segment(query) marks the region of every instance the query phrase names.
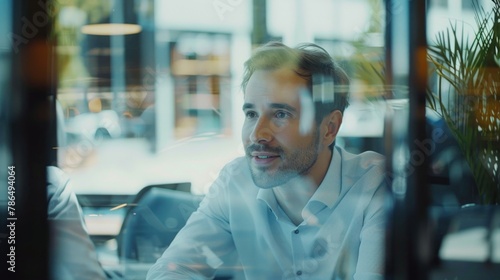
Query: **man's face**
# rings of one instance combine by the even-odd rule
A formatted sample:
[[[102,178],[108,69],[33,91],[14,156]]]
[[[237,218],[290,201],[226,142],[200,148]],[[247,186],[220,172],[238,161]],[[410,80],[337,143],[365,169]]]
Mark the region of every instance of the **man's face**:
[[[242,131],[242,138],[254,183],[260,188],[270,188],[284,184],[298,175],[306,175],[314,169],[319,151],[319,132],[314,122],[313,118],[309,118],[306,125],[312,127],[306,133],[299,129],[301,120],[304,115],[304,106],[301,102],[300,92],[307,88],[307,81],[289,69],[280,69],[276,70],[256,70],[249,80],[245,92],[243,110],[245,115],[245,119]]]

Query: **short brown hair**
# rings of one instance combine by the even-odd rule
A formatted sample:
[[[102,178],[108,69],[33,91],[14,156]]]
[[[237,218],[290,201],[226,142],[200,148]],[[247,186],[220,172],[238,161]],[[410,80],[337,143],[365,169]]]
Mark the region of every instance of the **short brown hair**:
[[[332,111],[338,110],[343,113],[348,104],[349,78],[345,72],[331,57],[326,50],[315,44],[309,43],[301,44],[294,48],[289,47],[280,42],[270,42],[258,48],[244,64],[245,70],[242,83],[242,88],[245,93],[247,84],[250,78],[256,70],[273,70],[281,68],[288,68],[294,70],[299,76],[304,77],[307,81],[309,91],[312,95],[315,106],[315,119],[317,124]],[[316,90],[322,88],[322,92],[317,94]],[[332,86],[325,86],[329,80]]]

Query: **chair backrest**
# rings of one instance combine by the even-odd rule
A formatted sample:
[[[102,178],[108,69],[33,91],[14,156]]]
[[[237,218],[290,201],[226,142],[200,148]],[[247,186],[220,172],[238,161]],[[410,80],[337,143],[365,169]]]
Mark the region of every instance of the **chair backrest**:
[[[178,232],[185,224],[190,215],[197,209],[202,197],[191,194],[192,193],[177,190],[170,185],[159,185],[144,188],[137,196],[135,201],[125,217],[118,239],[118,251],[121,262],[152,263],[156,261],[170,244]]]

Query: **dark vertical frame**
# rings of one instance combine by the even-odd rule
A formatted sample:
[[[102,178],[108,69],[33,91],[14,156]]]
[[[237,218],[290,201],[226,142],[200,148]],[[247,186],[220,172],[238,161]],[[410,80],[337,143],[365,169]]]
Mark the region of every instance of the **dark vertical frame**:
[[[7,218],[8,206],[8,167],[12,161],[10,151],[10,135],[8,123],[10,122],[10,111],[8,102],[10,97],[7,93],[10,91],[11,69],[11,59],[10,44],[4,41],[0,41],[2,44],[0,48],[0,181],[0,270],[0,279],[6,279],[13,274],[7,270],[10,265],[7,261],[11,258],[6,254],[10,254],[10,245],[8,239],[10,233],[7,227],[8,222]],[[12,30],[12,4],[13,0],[0,1],[0,22],[0,34],[7,36]]]
[[[7,128],[9,136],[8,142],[12,161],[9,165],[15,166],[16,177],[15,182],[15,237],[15,253],[16,257],[15,266],[15,273],[9,273],[2,263],[2,275],[7,272],[7,278],[1,279],[48,279],[48,238],[46,172],[46,166],[53,161],[51,149],[55,135],[51,135],[53,119],[51,97],[55,91],[55,79],[53,55],[53,45],[51,41],[52,12],[50,0],[33,1],[29,0],[12,1],[12,35],[7,37],[13,41],[11,55],[11,78],[8,96],[9,108]]]
[[[410,157],[412,157],[412,151],[418,151],[417,141],[422,143],[426,137],[426,94],[428,70],[426,56],[427,52],[426,29],[426,1],[414,1],[410,1],[409,12],[409,48],[410,52],[409,75],[409,141]],[[428,215],[429,199],[430,195],[427,177],[428,161],[428,157],[423,157],[421,164],[414,164],[414,172],[409,175],[407,179],[408,191],[406,202],[406,207],[408,207],[408,221],[414,223],[409,225],[413,227],[413,230],[409,230],[409,235],[410,253],[408,263],[409,275],[409,279],[429,279],[430,248],[431,234],[429,230],[429,219]]]
[[[391,149],[402,143],[396,143],[397,139],[405,139],[410,158],[408,164],[418,162],[418,164],[412,164],[411,172],[405,175],[406,192],[403,197],[394,197],[387,236],[386,267],[387,279],[429,279],[429,272],[431,233],[429,229],[429,222],[428,211],[430,195],[427,179],[427,158],[411,161],[412,151],[418,151],[417,141],[422,142],[426,137],[426,123],[425,110],[426,106],[427,66],[426,55],[427,51],[426,32],[426,1],[406,1],[386,0],[386,35],[385,40],[386,48],[386,77],[387,85],[391,87],[395,84],[408,86],[409,107],[408,130],[408,137],[395,137],[390,125],[386,133],[386,150],[388,174],[394,174]],[[396,25],[406,25],[404,31],[407,32],[408,47],[408,57],[394,58],[395,38],[403,36],[406,34],[396,34]],[[408,59],[407,77],[397,76],[393,73],[394,63],[401,62],[401,59]]]

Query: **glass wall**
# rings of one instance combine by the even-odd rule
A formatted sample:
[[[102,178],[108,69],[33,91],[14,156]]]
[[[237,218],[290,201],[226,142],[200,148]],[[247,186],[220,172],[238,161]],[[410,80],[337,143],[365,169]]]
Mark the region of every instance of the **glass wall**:
[[[381,71],[384,60],[385,6],[382,1],[261,1],[145,1],[58,1],[56,22],[59,83],[58,98],[62,113],[59,131],[66,140],[59,143],[59,165],[71,178],[80,202],[90,235],[95,242],[99,258],[105,267],[126,269],[127,275],[143,275],[165,248],[162,242],[141,242],[142,247],[131,253],[121,245],[127,213],[134,210],[135,197],[142,189],[152,185],[186,190],[196,195],[206,196],[223,166],[244,153],[241,138],[243,95],[240,85],[243,74],[243,65],[256,47],[270,40],[278,40],[290,46],[305,42],[316,43],[325,49],[347,73],[351,80],[350,102],[336,144],[355,154],[370,150],[383,153],[385,94],[383,72],[373,75],[370,71],[374,68]],[[135,32],[111,28],[108,33],[103,25],[93,33],[93,24],[137,24]],[[252,44],[257,29],[265,31],[260,42]],[[263,11],[265,22],[256,21],[254,11]],[[342,10],[357,10],[353,16],[347,16]],[[153,255],[142,255],[148,249]],[[140,264],[131,266],[131,259]]]
[[[382,215],[381,241],[373,246],[381,258],[386,279],[462,279],[476,279],[472,275],[492,275],[499,270],[498,211],[496,207],[500,200],[498,163],[500,121],[498,97],[499,55],[499,1],[453,1],[339,0],[209,0],[113,0],[99,1],[77,0],[52,0],[50,4],[53,27],[49,37],[54,43],[53,77],[56,84],[53,114],[57,144],[46,148],[57,155],[56,165],[71,182],[71,191],[76,197],[95,258],[110,278],[143,279],[202,200],[212,201],[221,195],[218,185],[225,166],[248,156],[249,146],[245,141],[245,127],[249,121],[249,104],[241,85],[245,75],[245,62],[262,44],[276,40],[292,47],[302,43],[315,43],[324,49],[349,77],[349,105],[343,113],[335,144],[339,152],[369,157],[373,151],[386,157],[379,165],[385,173],[380,211],[362,219]],[[340,255],[338,265],[330,276],[341,278],[356,271],[355,261],[363,257],[357,246],[336,247],[318,235],[302,244],[313,248],[314,256],[292,264],[293,279],[309,279],[306,270],[321,262],[318,251]],[[243,265],[226,262],[215,275],[221,279],[245,279]],[[9,80],[10,44],[0,45],[0,82]],[[294,224],[284,205],[277,205],[295,234],[281,236],[283,240],[292,240],[307,222]],[[351,178],[339,171],[336,177],[315,187],[340,181],[338,188],[345,191]],[[7,143],[8,131],[2,127],[0,151],[12,149]],[[8,122],[10,110],[1,110],[0,121]],[[1,109],[7,108],[8,97],[0,92]],[[332,199],[336,185],[324,194],[325,200]],[[247,202],[239,198],[233,201],[236,210]],[[360,205],[365,196],[353,197],[353,205]],[[2,165],[10,160],[7,153],[0,153]],[[353,167],[353,174],[365,167],[362,162]],[[304,153],[310,150],[298,142],[296,148]],[[367,180],[359,190],[367,190],[373,182]],[[200,247],[197,254],[210,255],[205,247]],[[338,228],[344,226],[343,214],[338,217]],[[0,25],[8,33],[11,27],[6,23]],[[308,103],[301,99],[300,106],[306,108]],[[266,271],[264,264],[255,270]],[[283,225],[280,232],[290,229]]]

